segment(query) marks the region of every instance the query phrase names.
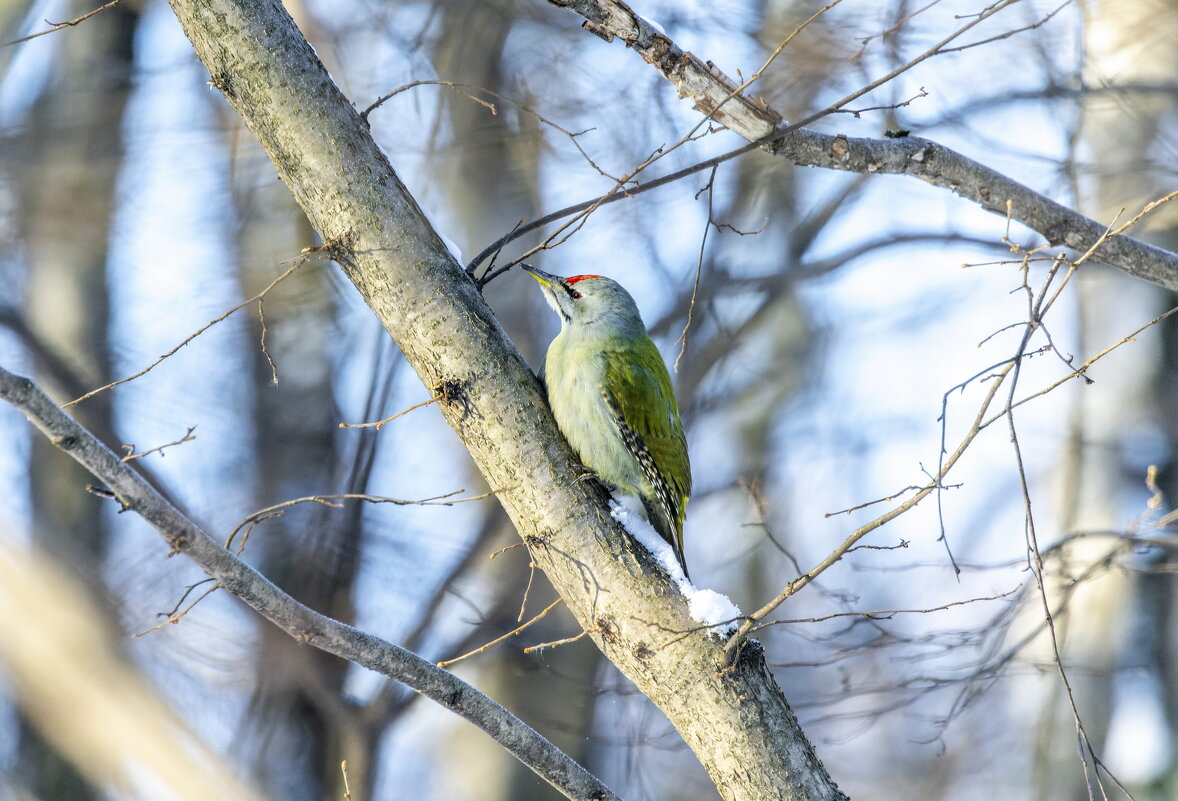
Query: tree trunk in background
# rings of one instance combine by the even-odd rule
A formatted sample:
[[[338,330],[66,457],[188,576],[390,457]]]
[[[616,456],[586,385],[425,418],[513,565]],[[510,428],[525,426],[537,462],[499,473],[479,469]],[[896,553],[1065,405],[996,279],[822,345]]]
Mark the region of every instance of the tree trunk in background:
[[[139,15],[125,3],[59,36],[49,82],[32,107],[22,131],[10,142],[12,156],[8,163],[19,198],[19,225],[27,247],[26,324],[44,354],[34,353],[34,364],[50,354],[61,358],[74,374],[70,377],[91,388],[109,381],[106,263],[116,183],[122,161],[122,121],[133,73],[133,42]],[[84,491],[91,477],[44,439],[33,438],[30,466],[34,534],[40,545],[93,582],[100,575],[106,549],[105,502]],[[32,795],[47,799],[88,799],[94,795],[78,774],[25,725],[22,730],[18,770]],[[80,421],[95,431],[110,429],[110,394],[103,394],[75,411]],[[93,9],[92,2],[73,2],[59,12],[68,19]],[[40,372],[50,390],[69,392],[56,377]]]
[[[497,114],[459,94],[440,89],[446,122],[444,128],[454,132],[455,140],[438,146],[439,189],[462,237],[458,242],[467,259],[512,228],[520,219],[538,216],[541,190],[537,183],[539,154],[544,146],[541,122],[511,104],[496,100]],[[570,756],[593,771],[590,737],[600,655],[596,648],[575,646],[554,649],[541,655],[522,655],[524,644],[560,639],[577,633],[567,614],[559,611],[527,631],[525,642],[515,638],[474,662],[480,686],[550,738]],[[486,89],[534,106],[533,100],[504,74],[505,46],[520,14],[530,6],[517,0],[491,0],[476,4],[454,0],[443,4],[440,33],[433,60],[439,79]],[[458,764],[480,764],[480,769],[465,773],[465,785],[455,785],[456,796],[508,801],[545,801],[563,796],[503,750],[488,750],[485,738],[468,726],[455,725],[446,750],[467,753],[456,758]],[[516,540],[514,527],[498,505],[487,506],[488,525],[496,529],[485,555],[475,555],[476,570],[498,582],[495,600],[472,635],[472,649],[514,628],[529,575],[528,558],[509,553],[496,560],[494,572],[485,571],[487,554]],[[512,339],[531,358],[534,369],[547,347],[549,314],[538,294],[520,289],[514,273],[488,286],[487,297]],[[555,598],[541,573],[530,592],[527,616],[537,614]],[[485,482],[472,465],[468,485],[485,489]],[[521,147],[521,132],[528,134],[534,147]],[[545,680],[529,680],[528,673],[545,672]],[[520,253],[521,243],[512,244],[508,253]]]
[[[1172,799],[1178,796],[1178,582],[1175,577],[1173,558],[1162,553],[1152,555],[1148,567],[1158,567],[1155,573],[1146,572],[1138,581],[1137,618],[1132,624],[1140,645],[1134,667],[1141,666],[1153,684],[1146,689],[1157,693],[1161,720],[1169,736],[1169,751],[1165,769],[1153,779],[1155,798]],[[1158,420],[1162,421],[1168,452],[1159,466],[1158,484],[1166,498],[1167,510],[1178,507],[1178,322],[1172,317],[1162,323],[1162,356],[1153,388]],[[1178,243],[1178,228],[1170,227],[1167,239],[1171,249]],[[1178,305],[1178,297],[1169,292],[1168,305]]]
[[[1067,601],[1067,613],[1056,616],[1055,631],[1073,695],[1092,746],[1103,758],[1111,715],[1115,673],[1125,657],[1134,579],[1124,570],[1110,569],[1074,590],[1076,566],[1096,564],[1114,545],[1102,538],[1079,538],[1046,560],[1048,573],[1045,578],[1053,609]],[[1060,528],[1049,536],[1040,533],[1040,546],[1067,533],[1123,530],[1126,522],[1125,490],[1143,481],[1143,470],[1134,476],[1122,460],[1126,420],[1146,413],[1142,406],[1152,367],[1145,349],[1121,355],[1117,379],[1106,382],[1101,393],[1078,393],[1069,423],[1070,433],[1060,456],[1057,502]],[[1078,759],[1076,723],[1059,677],[1053,671],[1048,674],[1033,745],[1035,750],[1033,786],[1034,797],[1059,801],[1078,801],[1089,797],[1084,772]],[[1126,320],[1149,319],[1160,290],[1111,271],[1099,270],[1076,276],[1080,324],[1074,346],[1077,353],[1094,353],[1125,335]],[[1046,634],[1028,652],[1039,664],[1051,664],[1054,657]],[[1038,626],[1043,611],[1035,598],[1025,611]]]
[[[1178,588],[1171,555],[1154,550],[1135,562],[1142,572],[1132,574],[1131,615],[1121,622],[1128,645],[1120,655],[1120,673],[1114,698],[1118,708],[1134,708],[1127,727],[1140,730],[1142,723],[1131,700],[1161,709],[1145,735],[1156,746],[1167,733],[1169,750],[1155,765],[1142,765],[1146,773],[1131,777],[1131,788],[1141,801],[1173,799],[1178,791],[1178,602]],[[1156,160],[1166,161],[1175,133],[1175,95],[1171,92],[1131,92],[1102,94],[1090,100],[1086,143],[1100,161],[1096,200],[1102,219],[1127,218],[1149,202],[1174,189],[1172,172],[1144,166]],[[1178,68],[1178,55],[1168,43],[1178,26],[1178,7],[1172,2],[1141,2],[1126,4],[1103,0],[1090,9],[1089,85],[1101,88],[1122,85],[1170,85]],[[1173,316],[1160,324],[1161,343],[1141,390],[1142,420],[1128,435],[1162,437],[1150,451],[1159,468],[1158,485],[1165,497],[1164,512],[1178,507],[1178,323]],[[1148,241],[1170,249],[1178,248],[1178,211],[1172,203],[1161,208],[1150,218]],[[1133,316],[1139,319],[1178,305],[1178,294],[1148,285],[1134,289],[1133,297],[1140,299]],[[1134,464],[1126,480],[1140,488],[1141,465]],[[1093,304],[1107,304],[1109,296],[1093,298]]]
[[[1083,156],[1096,159],[1095,180],[1081,179],[1088,212],[1102,221],[1125,220],[1173,187],[1163,182],[1143,182],[1140,162],[1155,150],[1174,107],[1173,94],[1108,91],[1110,87],[1168,83],[1178,67],[1178,54],[1151,31],[1174,29],[1178,16],[1173,4],[1102,2],[1088,7],[1086,81],[1093,93],[1085,100],[1082,132]],[[1141,450],[1131,443],[1154,428],[1156,420],[1173,420],[1178,413],[1172,382],[1173,322],[1165,321],[1160,352],[1142,346],[1120,354],[1115,377],[1104,381],[1101,393],[1080,392],[1073,415],[1071,441],[1061,471],[1064,532],[1122,530],[1131,514],[1145,511],[1131,502],[1144,496],[1145,465],[1124,458]],[[1152,575],[1114,569],[1079,592],[1057,624],[1073,691],[1092,745],[1107,759],[1119,745],[1108,740],[1109,727],[1126,697],[1127,681],[1147,674],[1158,679],[1172,713],[1178,688],[1167,655],[1175,649],[1174,630],[1159,613],[1174,606],[1173,574]],[[1077,275],[1082,353],[1094,353],[1125,336],[1131,321],[1145,320],[1178,302],[1173,294],[1109,269],[1084,269]],[[1045,701],[1037,747],[1035,792],[1039,798],[1077,801],[1091,797],[1077,758],[1075,727],[1059,681]],[[1148,240],[1173,248],[1174,209],[1166,206],[1150,219]],[[1084,565],[1100,558],[1110,543],[1094,539],[1073,542],[1064,558]],[[1161,483],[1171,506],[1178,498],[1174,470],[1163,465]],[[1142,776],[1120,776],[1143,799]],[[1178,446],[1178,432],[1168,431],[1169,451]]]
[[[255,389],[253,429],[257,442],[257,508],[304,496],[367,491],[368,464],[353,465],[359,475],[340,475],[349,468],[339,450],[339,421],[333,387],[337,379],[333,350],[338,324],[333,296],[325,287],[327,265],[314,258],[267,294],[264,304],[266,327],[263,353],[261,317],[251,308],[248,348],[253,357],[252,384]],[[342,692],[348,665],[318,650],[305,647],[263,620],[255,664],[255,686],[246,740],[254,750],[254,768],[272,797],[303,801],[344,797],[341,760],[348,759],[350,785],[356,791],[368,786],[373,744],[361,736],[354,704]],[[364,543],[359,503],[340,510],[307,503],[261,524],[248,545],[266,575],[308,606],[346,623],[355,619],[352,592]],[[316,244],[314,232],[284,185],[273,180],[272,167],[259,153],[237,118],[225,114],[229,136],[248,144],[235,172],[242,225],[236,240],[242,268],[243,297],[252,297],[268,285],[303,248]]]
[[[20,188],[22,233],[27,244],[28,275],[25,309],[28,326],[39,342],[64,360],[83,384],[92,387],[108,382],[106,258],[115,187],[122,159],[121,125],[133,67],[132,44],[138,15],[121,6],[95,19],[95,25],[79,26],[68,39],[62,39],[53,77],[31,110],[23,135],[14,144],[13,172]],[[99,511],[103,503],[83,491],[88,477],[47,443],[37,443],[32,461],[37,536],[42,543],[75,564],[90,565],[102,559],[105,546]],[[84,403],[76,412],[85,426],[106,429],[110,416],[109,393]],[[68,13],[79,14],[91,8],[88,3],[72,3]],[[48,376],[47,385],[60,391],[60,383]]]

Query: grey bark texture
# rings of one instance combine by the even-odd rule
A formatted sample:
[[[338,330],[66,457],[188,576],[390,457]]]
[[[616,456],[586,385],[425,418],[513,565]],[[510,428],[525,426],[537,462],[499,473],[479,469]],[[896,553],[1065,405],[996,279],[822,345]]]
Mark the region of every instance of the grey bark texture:
[[[575,481],[574,459],[546,408],[541,387],[506,337],[473,283],[455,263],[370,136],[356,111],[334,84],[279,2],[171,0],[171,5],[215,85],[237,109],[326,243],[428,388],[445,396],[440,408],[529,545],[532,556],[603,651],[668,717],[701,761],[725,799],[835,799],[843,797],[815,755],[754,646],[732,668],[724,671],[722,642],[695,627],[681,595],[661,575],[647,554],[629,552],[628,540],[608,514],[593,484]]]

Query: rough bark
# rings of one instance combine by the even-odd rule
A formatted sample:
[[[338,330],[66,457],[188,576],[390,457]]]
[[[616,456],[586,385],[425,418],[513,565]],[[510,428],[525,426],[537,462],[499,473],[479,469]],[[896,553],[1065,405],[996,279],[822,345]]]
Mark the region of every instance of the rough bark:
[[[607,656],[667,715],[703,763],[725,799],[831,799],[843,797],[813,752],[756,648],[749,648],[737,666],[724,672],[721,642],[694,628],[682,597],[664,580],[647,555],[629,552],[625,536],[604,510],[601,497],[590,482],[576,482],[573,459],[545,406],[539,384],[505,336],[472,282],[454,262],[374,142],[354,108],[337,89],[280,4],[222,0],[171,0],[171,5],[217,87],[238,110],[321,235],[427,387],[444,392],[442,410],[529,545],[535,559]]]

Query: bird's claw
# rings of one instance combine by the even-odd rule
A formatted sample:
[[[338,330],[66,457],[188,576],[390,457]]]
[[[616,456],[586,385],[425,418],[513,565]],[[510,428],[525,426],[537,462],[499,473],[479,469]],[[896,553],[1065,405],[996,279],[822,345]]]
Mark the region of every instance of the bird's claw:
[[[575,478],[574,479],[574,484],[579,483],[587,479],[596,478],[597,475],[595,471],[583,464],[578,463],[574,467]]]

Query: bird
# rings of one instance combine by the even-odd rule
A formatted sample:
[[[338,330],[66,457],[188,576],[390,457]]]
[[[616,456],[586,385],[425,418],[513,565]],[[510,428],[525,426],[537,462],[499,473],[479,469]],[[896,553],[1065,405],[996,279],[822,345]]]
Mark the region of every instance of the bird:
[[[526,264],[521,267],[538,282],[545,298],[561,319],[561,329],[548,348],[541,376],[556,423],[584,466],[610,488],[640,499],[652,526],[670,545],[684,573],[689,579],[683,545],[683,525],[692,482],[686,440],[667,366],[648,334],[633,297],[614,279],[598,275],[556,276]]]

